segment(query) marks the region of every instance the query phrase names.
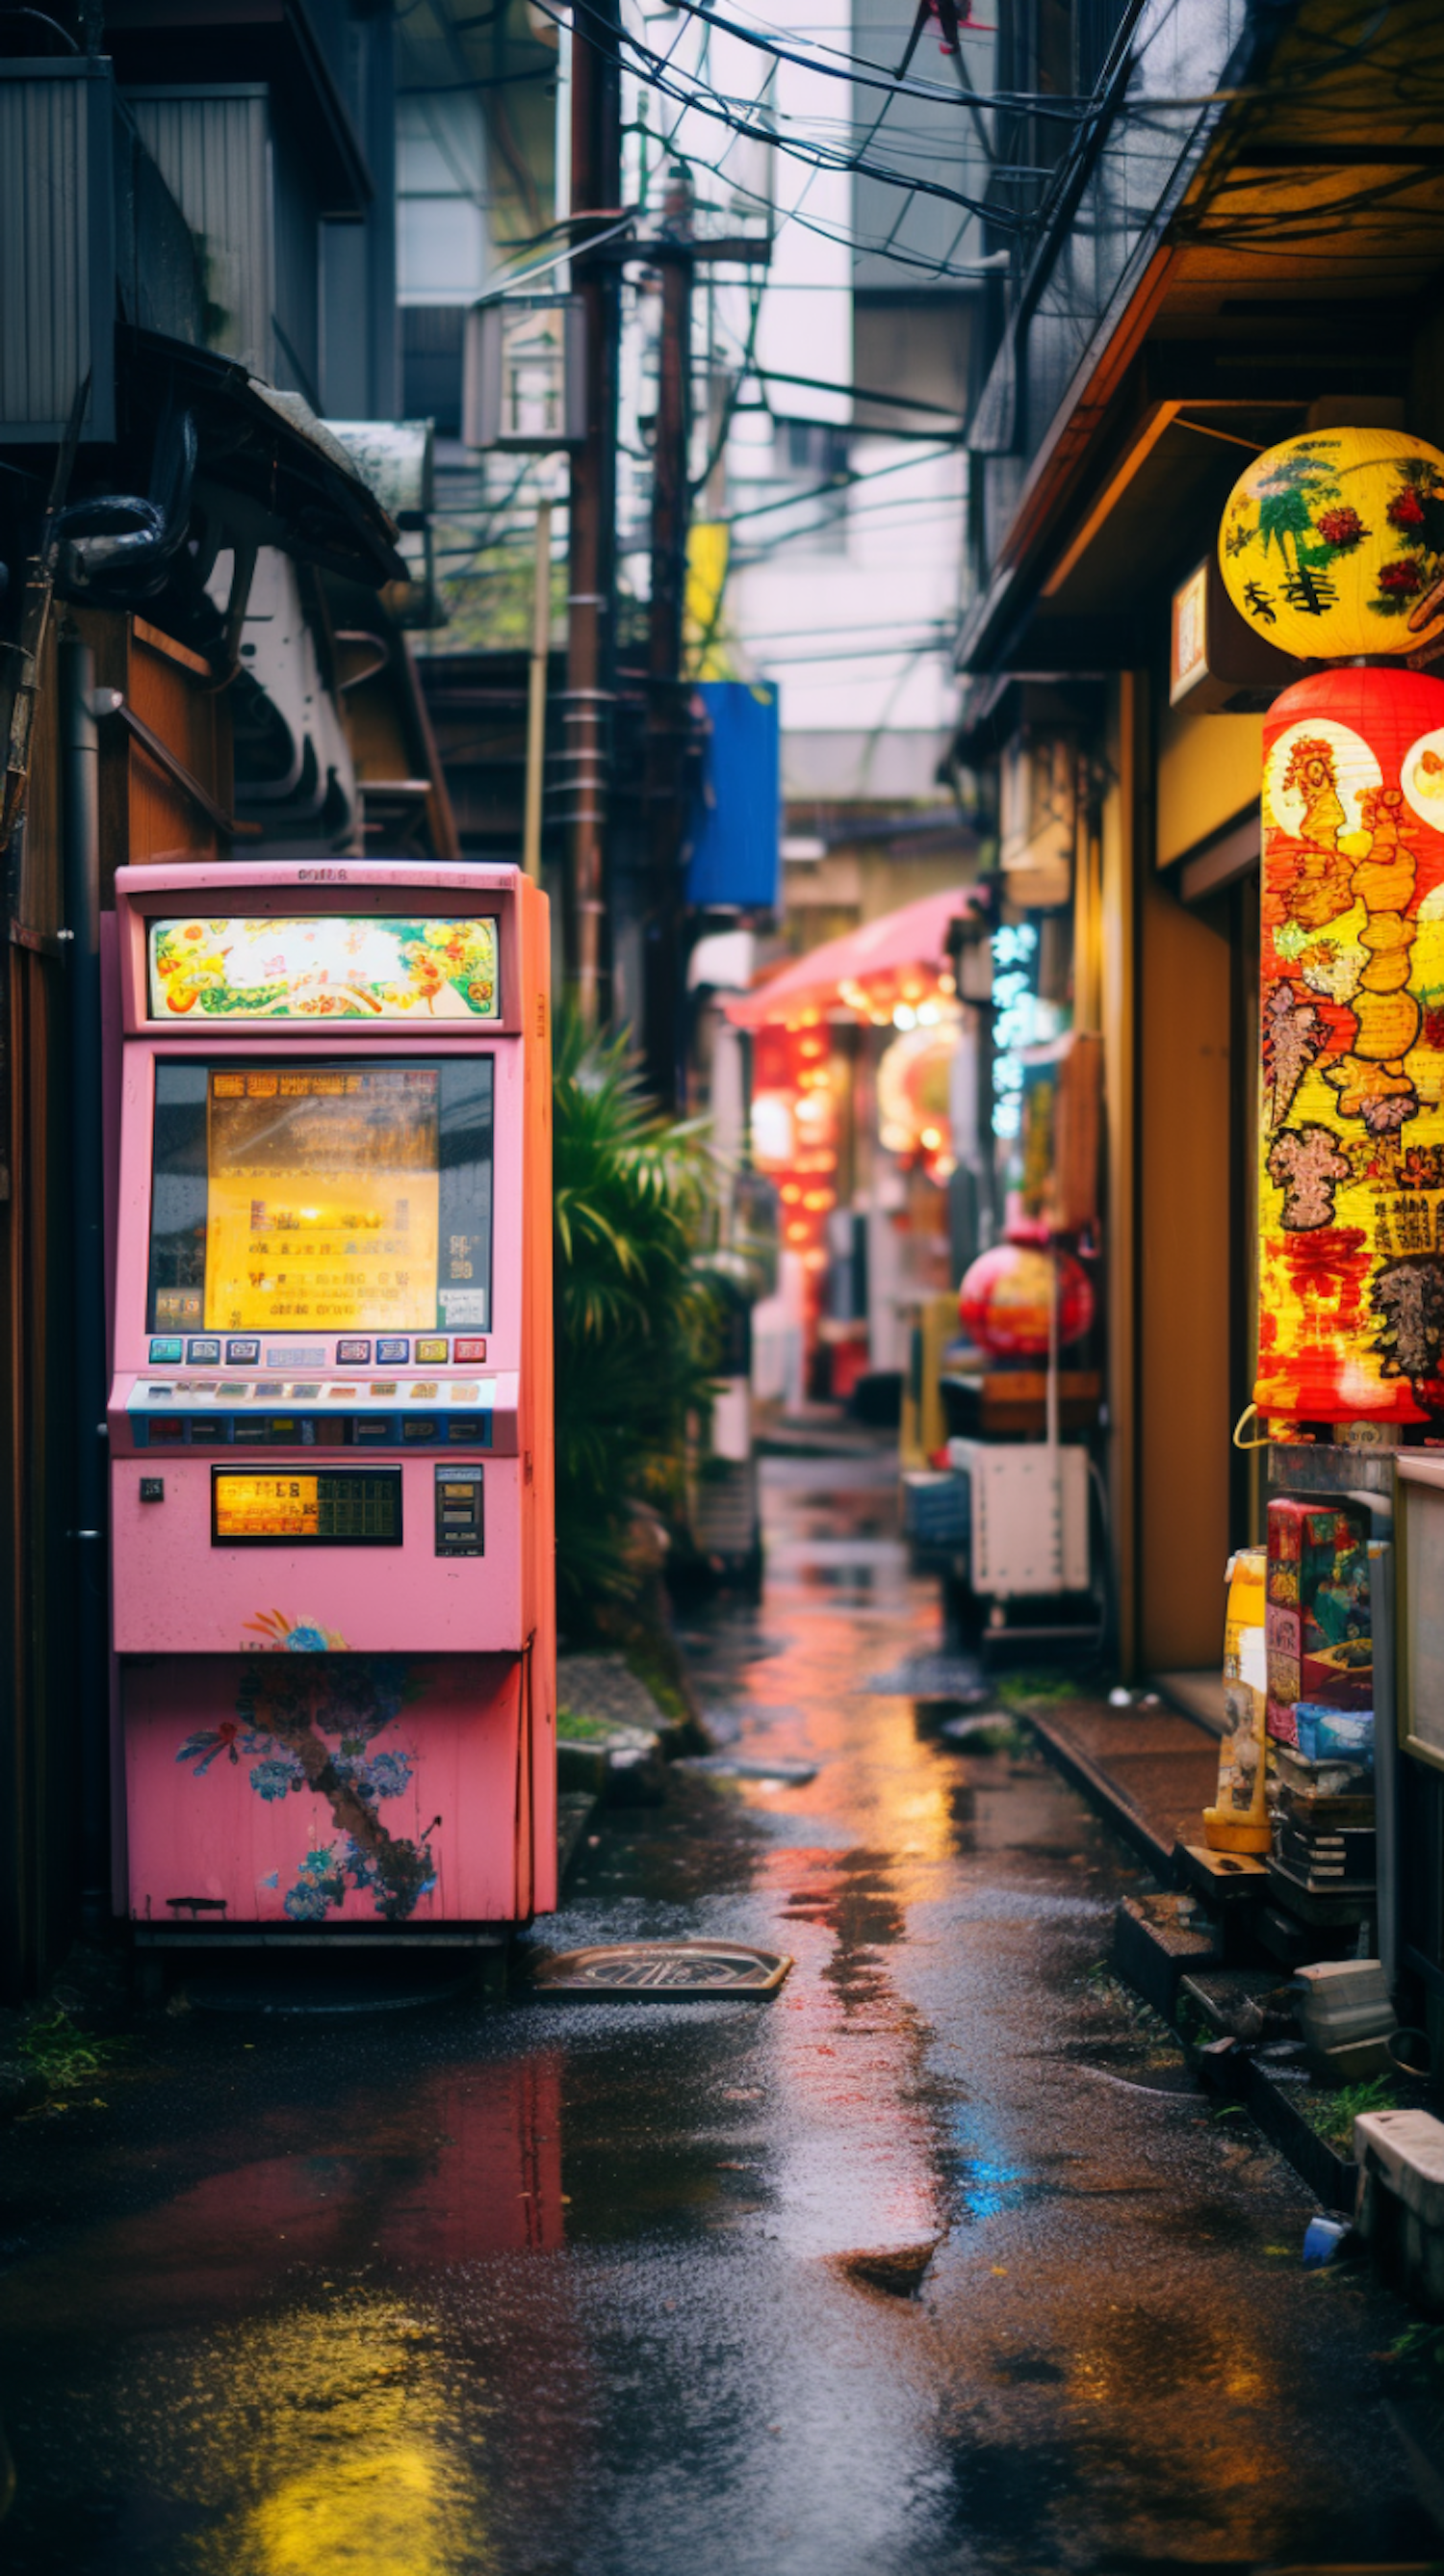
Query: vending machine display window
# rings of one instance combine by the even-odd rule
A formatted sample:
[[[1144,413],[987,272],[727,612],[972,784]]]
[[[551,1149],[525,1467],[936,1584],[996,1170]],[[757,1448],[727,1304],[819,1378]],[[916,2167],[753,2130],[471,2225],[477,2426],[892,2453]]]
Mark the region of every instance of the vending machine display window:
[[[212,1469],[212,1538],[217,1545],[273,1544],[294,1547],[298,1544],[400,1546],[403,1540],[402,1476],[399,1469],[259,1472]]]
[[[494,1064],[489,1054],[435,1061],[369,1060],[324,1063],[160,1060],[157,1064],[147,1320],[153,1332],[487,1332],[491,1327]]]

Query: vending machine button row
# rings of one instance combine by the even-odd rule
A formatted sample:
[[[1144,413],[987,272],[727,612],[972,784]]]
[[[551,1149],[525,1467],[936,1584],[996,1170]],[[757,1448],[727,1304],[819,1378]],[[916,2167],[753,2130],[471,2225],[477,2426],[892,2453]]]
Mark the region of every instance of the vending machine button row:
[[[132,1417],[131,1426],[136,1448],[158,1445],[223,1445],[228,1442],[255,1447],[307,1447],[439,1445],[492,1448],[494,1417],[489,1408],[466,1412],[432,1412],[419,1416],[395,1416],[388,1413],[337,1415],[210,1412],[201,1414],[162,1412],[151,1418],[143,1414]]]
[[[369,1337],[341,1337],[335,1342],[333,1356],[321,1345],[267,1345],[264,1358],[269,1366],[337,1367],[416,1365],[479,1364],[486,1360],[488,1344],[483,1336],[376,1337]],[[258,1366],[263,1356],[259,1337],[157,1336],[149,1338],[149,1365]]]
[[[256,1405],[277,1402],[313,1404],[355,1403],[368,1397],[392,1403],[407,1402],[447,1408],[484,1405],[494,1394],[495,1380],[468,1379],[359,1382],[324,1385],[318,1381],[184,1379],[138,1383],[130,1400],[132,1408],[155,1403],[174,1404],[177,1399],[196,1406]]]

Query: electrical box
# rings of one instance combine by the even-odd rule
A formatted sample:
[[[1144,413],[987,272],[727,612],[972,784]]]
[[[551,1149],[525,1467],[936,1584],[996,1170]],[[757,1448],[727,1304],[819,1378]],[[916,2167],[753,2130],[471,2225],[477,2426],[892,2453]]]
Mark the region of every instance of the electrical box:
[[[948,1443],[949,1462],[968,1474],[971,1488],[972,1590],[999,1599],[1080,1592],[1089,1588],[1088,1457],[1084,1448],[1032,1443],[1002,1445],[956,1439]]]

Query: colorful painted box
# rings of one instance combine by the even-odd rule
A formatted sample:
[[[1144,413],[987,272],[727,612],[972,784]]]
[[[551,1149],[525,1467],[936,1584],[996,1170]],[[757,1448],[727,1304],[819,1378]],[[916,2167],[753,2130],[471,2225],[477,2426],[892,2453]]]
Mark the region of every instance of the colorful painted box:
[[[1298,1744],[1296,1701],[1280,1701],[1270,1694],[1266,1709],[1266,1726],[1268,1735],[1277,1743],[1293,1748]]]
[[[1342,1710],[1366,1710],[1372,1707],[1374,1692],[1373,1653],[1369,1637],[1349,1637],[1320,1651],[1305,1653],[1302,1668],[1300,1698]]]
[[[1296,1607],[1299,1599],[1298,1572],[1301,1545],[1303,1506],[1286,1502],[1271,1502],[1268,1509],[1266,1591],[1268,1601],[1284,1607]]]
[[[1305,1632],[1303,1617],[1297,1608],[1284,1606],[1270,1601],[1267,1606],[1265,1621],[1267,1651],[1271,1670],[1276,1662],[1290,1664],[1294,1667],[1296,1680],[1303,1661]],[[1298,1696],[1296,1689],[1288,1696]]]
[[[1367,1707],[1373,1699],[1368,1511],[1352,1505],[1319,1506],[1281,1498],[1268,1505],[1267,1625],[1270,1699],[1283,1708],[1303,1697],[1338,1707]]]
[[[1373,1769],[1374,1715],[1371,1707],[1345,1709],[1310,1699],[1300,1701],[1294,1710],[1298,1749],[1305,1759],[1316,1763],[1339,1759]]]
[[[1370,1517],[1361,1507],[1347,1504],[1316,1505],[1286,1498],[1269,1502],[1267,1518],[1267,1592],[1270,1603],[1307,1608],[1315,1593],[1358,1559],[1362,1561],[1365,1580],[1361,1592],[1367,1622],[1367,1550]]]

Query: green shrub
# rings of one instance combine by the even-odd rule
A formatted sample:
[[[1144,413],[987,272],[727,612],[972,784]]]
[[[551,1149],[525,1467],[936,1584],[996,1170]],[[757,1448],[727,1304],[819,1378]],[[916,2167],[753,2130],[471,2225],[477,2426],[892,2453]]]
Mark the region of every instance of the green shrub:
[[[1313,2130],[1338,2152],[1347,2155],[1351,2149],[1355,2118],[1395,2107],[1399,2095],[1392,2077],[1382,2075],[1339,2088],[1311,2087],[1298,2093],[1299,2108]]]
[[[51,2092],[65,2092],[109,2069],[123,2048],[122,2041],[80,2031],[64,2008],[57,2008],[50,2014],[33,2017],[19,2041],[19,2053],[40,2074]]]
[[[566,1632],[587,1635],[606,1608],[635,1598],[647,1573],[632,1543],[637,1504],[680,1520],[684,1500],[688,1417],[707,1404],[718,1345],[718,1311],[701,1263],[715,1199],[713,1159],[700,1125],[667,1120],[646,1096],[625,1036],[586,1034],[572,1009],[558,1019],[554,1064],[554,1154],[557,1568],[559,1617]]]

